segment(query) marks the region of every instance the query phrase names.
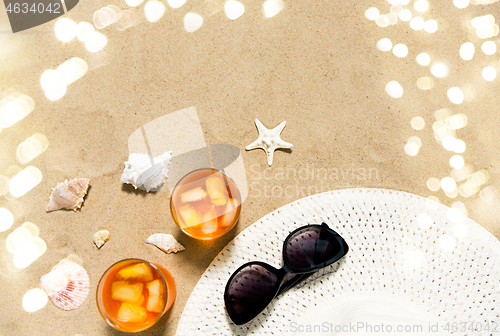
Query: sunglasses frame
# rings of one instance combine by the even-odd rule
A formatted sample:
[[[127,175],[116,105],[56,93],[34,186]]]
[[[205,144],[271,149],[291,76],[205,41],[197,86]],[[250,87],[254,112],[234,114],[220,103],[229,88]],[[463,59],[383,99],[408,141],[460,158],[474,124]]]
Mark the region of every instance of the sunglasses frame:
[[[226,309],[233,322],[237,325],[241,325],[247,323],[260,314],[274,299],[274,298],[292,287],[296,284],[310,276],[318,270],[330,265],[337,261],[347,254],[349,247],[342,237],[325,223],[320,224],[311,224],[300,227],[289,233],[285,239],[283,244],[282,251],[284,266],[278,269],[264,262],[258,261],[247,262],[234,271],[227,282],[224,293],[224,300]],[[251,265],[257,265],[263,267],[272,273],[277,276],[277,281],[276,290],[268,295],[259,306],[259,313],[252,317],[245,316],[241,316],[235,311],[230,303],[229,291],[230,285],[237,274],[243,269]],[[287,244],[291,238],[298,232],[310,228],[320,228],[331,234],[337,241],[340,246],[340,251],[327,260],[317,265],[305,268],[296,268],[291,266],[285,253]],[[284,283],[286,276],[292,274],[294,275]]]

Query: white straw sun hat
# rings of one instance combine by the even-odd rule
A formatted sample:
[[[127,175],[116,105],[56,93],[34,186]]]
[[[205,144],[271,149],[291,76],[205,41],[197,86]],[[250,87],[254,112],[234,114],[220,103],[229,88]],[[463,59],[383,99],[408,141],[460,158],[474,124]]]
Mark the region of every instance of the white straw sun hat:
[[[500,281],[500,241],[474,221],[441,204],[409,193],[379,189],[347,189],[309,196],[279,208],[245,229],[222,250],[205,272],[194,289],[185,307],[177,328],[177,335],[245,335],[249,334],[268,335],[367,335],[380,334],[414,335],[468,334],[458,330],[474,322],[493,328],[492,322],[499,323]],[[232,323],[225,310],[223,296],[225,285],[232,272],[245,262],[259,260],[277,267],[282,266],[282,244],[287,235],[294,229],[303,225],[325,222],[345,239],[351,249],[342,260],[322,270],[299,285],[276,298],[259,316],[245,325],[237,326]],[[364,328],[352,329],[353,323],[361,327],[363,322]],[[484,330],[480,335],[490,335]],[[386,329],[380,330],[382,322]]]

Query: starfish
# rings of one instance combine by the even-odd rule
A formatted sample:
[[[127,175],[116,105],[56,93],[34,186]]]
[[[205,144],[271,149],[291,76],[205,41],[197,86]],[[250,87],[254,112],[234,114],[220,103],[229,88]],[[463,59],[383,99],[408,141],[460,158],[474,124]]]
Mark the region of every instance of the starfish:
[[[265,150],[267,154],[268,165],[271,166],[273,161],[274,151],[279,148],[291,148],[293,145],[290,143],[284,141],[280,138],[280,134],[285,126],[287,121],[284,121],[277,126],[271,130],[267,128],[257,119],[255,119],[255,123],[259,132],[259,136],[257,140],[247,146],[245,150],[250,150],[258,148],[261,148]]]

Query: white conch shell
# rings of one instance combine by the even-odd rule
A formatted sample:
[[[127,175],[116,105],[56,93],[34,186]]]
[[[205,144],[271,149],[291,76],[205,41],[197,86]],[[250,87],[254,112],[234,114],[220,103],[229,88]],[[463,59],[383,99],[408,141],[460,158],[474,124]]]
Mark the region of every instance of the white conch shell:
[[[107,230],[101,230],[97,232],[93,235],[94,244],[97,246],[98,250],[99,249],[103,246],[105,242],[109,240],[110,234],[111,233]]]
[[[63,182],[59,183],[53,188],[49,199],[49,203],[46,208],[47,212],[53,211],[65,208],[66,209],[71,209],[75,211],[81,207],[89,186],[90,179],[86,178],[76,178],[69,181],[67,179]]]
[[[140,153],[134,153],[129,155],[128,161],[125,162],[125,167],[122,175],[120,179],[121,182],[131,184],[136,188],[140,188],[146,190],[147,192],[160,186],[163,184],[168,172],[167,166],[171,160],[171,155],[172,151],[168,151],[152,160],[149,155]],[[151,164],[153,160],[154,165]]]
[[[163,251],[167,253],[177,252],[185,250],[185,247],[181,244],[170,234],[157,233],[150,235],[145,242],[154,245]]]
[[[83,303],[89,292],[90,286],[90,282],[89,277],[85,269],[77,263],[63,259],[48,273],[41,277],[40,284],[54,304],[59,308],[65,310],[71,310],[77,308]]]

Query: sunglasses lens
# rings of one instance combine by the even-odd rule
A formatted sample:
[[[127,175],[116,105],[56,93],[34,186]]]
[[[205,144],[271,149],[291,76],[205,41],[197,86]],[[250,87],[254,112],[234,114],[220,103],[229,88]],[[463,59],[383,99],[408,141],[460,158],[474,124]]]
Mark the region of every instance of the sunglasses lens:
[[[275,273],[276,270],[269,265],[269,268],[256,264],[249,264],[236,273],[226,288],[225,297],[225,301],[228,312],[233,321],[237,324],[243,324],[249,321],[259,314],[271,301],[274,297],[278,289],[278,277]]]
[[[285,256],[289,265],[296,269],[309,269],[317,267],[330,260],[341,251],[342,248],[335,236],[324,228],[320,227],[310,227],[298,231],[289,238],[285,248]]]

